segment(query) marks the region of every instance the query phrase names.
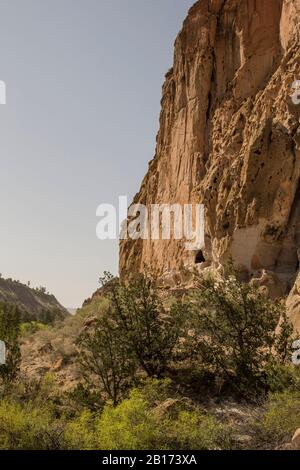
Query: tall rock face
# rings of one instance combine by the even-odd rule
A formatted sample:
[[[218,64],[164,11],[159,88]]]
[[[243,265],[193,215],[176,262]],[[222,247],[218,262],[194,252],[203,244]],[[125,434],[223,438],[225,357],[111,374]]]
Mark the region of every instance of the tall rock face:
[[[167,74],[163,87],[162,106],[156,152],[134,202],[146,204],[204,203],[206,216],[205,225],[206,241],[203,267],[222,265],[231,255],[247,277],[262,277],[269,273],[268,282],[277,288],[277,294],[288,292],[293,285],[299,268],[300,244],[300,105],[294,104],[292,84],[300,78],[300,0],[199,0],[190,10],[175,43],[174,66]],[[196,253],[186,250],[184,240],[123,240],[120,246],[120,273],[142,270],[144,265],[150,265],[161,273],[178,273],[184,267],[194,266]]]

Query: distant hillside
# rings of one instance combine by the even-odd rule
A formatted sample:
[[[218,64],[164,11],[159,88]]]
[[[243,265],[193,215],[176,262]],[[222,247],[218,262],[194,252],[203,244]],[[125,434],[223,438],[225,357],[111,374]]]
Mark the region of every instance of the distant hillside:
[[[17,305],[22,313],[23,318],[27,321],[36,320],[45,323],[49,323],[55,318],[61,318],[69,315],[68,311],[62,306],[54,296],[46,292],[46,289],[42,287],[35,289],[31,288],[28,286],[12,279],[6,279],[0,278],[0,302],[8,302]]]

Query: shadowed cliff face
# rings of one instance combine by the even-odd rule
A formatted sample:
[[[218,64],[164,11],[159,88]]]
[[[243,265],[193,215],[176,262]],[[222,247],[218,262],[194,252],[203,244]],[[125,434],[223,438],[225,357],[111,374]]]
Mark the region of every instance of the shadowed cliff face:
[[[174,65],[167,75],[163,88],[162,106],[156,152],[134,201],[145,204],[164,203],[204,203],[206,210],[206,229],[205,266],[223,264],[231,254],[246,276],[262,277],[262,269],[270,273],[269,280],[275,295],[287,292],[292,286],[299,267],[298,256],[300,245],[300,189],[299,183],[300,163],[300,106],[292,103],[292,83],[300,77],[300,0],[200,0],[191,9],[175,42]],[[142,269],[146,263],[162,273],[176,273],[184,266],[193,266],[195,258],[194,253],[185,250],[183,241],[174,240],[142,241],[124,240],[120,247],[120,271],[124,274]]]

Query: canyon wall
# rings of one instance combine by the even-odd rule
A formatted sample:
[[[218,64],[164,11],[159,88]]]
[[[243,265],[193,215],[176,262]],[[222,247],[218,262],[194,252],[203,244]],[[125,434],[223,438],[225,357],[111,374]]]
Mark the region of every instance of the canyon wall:
[[[287,294],[293,286],[299,269],[300,245],[300,129],[299,125],[300,105],[292,102],[292,84],[300,78],[300,0],[199,0],[190,10],[175,43],[174,64],[167,74],[163,88],[160,121],[155,157],[150,163],[148,171],[133,202],[145,204],[203,203],[205,207],[205,246],[199,269],[224,264],[231,255],[246,278],[256,278],[268,286],[272,295]],[[123,240],[120,245],[120,273],[124,274],[141,270],[147,265],[178,282],[182,282],[181,273],[194,266],[196,253],[185,249],[185,240]]]

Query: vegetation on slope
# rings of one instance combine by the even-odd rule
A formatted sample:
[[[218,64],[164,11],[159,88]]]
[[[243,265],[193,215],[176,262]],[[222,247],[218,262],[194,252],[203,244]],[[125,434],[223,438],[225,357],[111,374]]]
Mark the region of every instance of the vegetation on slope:
[[[73,318],[36,332],[34,336],[55,335],[67,328],[73,342],[73,356],[80,372],[78,385],[67,392],[57,385],[55,375],[47,374],[39,380],[18,375],[18,366],[11,375],[1,365],[0,430],[0,448],[22,449],[202,449],[275,448],[289,442],[293,433],[300,425],[300,375],[290,360],[291,329],[286,318],[284,303],[271,301],[249,284],[240,284],[231,268],[223,277],[196,277],[194,289],[184,295],[163,296],[158,281],[149,275],[140,275],[126,283],[105,277],[105,295],[96,297]],[[17,321],[10,333],[15,341],[22,333]],[[5,315],[0,315],[0,331],[5,331]],[[18,365],[18,352],[12,349],[10,353]],[[280,330],[274,333],[280,320]]]
[[[55,320],[65,318],[68,314],[67,310],[60,304],[54,296],[48,293],[44,287],[35,288],[31,288],[29,284],[25,285],[18,281],[11,279],[5,279],[0,276],[0,302],[9,303],[17,306],[20,312],[23,321],[38,321],[42,323],[51,323]]]

